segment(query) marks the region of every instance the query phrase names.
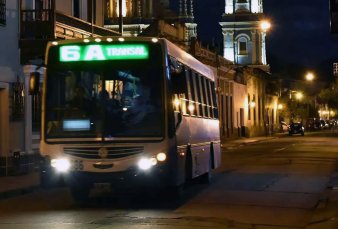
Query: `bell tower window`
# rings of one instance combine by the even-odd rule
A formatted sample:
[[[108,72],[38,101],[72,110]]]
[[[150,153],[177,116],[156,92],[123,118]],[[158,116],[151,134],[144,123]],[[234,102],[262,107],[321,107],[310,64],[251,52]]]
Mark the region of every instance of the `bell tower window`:
[[[238,40],[238,54],[241,55],[247,55],[248,53],[248,41],[246,37],[242,36],[243,37],[239,37]]]

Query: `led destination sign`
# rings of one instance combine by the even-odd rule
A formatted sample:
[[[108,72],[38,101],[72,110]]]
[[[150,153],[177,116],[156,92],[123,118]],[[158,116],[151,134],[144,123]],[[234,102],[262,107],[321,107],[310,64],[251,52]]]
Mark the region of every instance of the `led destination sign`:
[[[102,45],[74,45],[60,46],[60,59],[59,57],[60,62],[66,62],[89,61],[94,61],[117,60],[149,59],[149,50],[147,45],[141,44],[110,44]]]

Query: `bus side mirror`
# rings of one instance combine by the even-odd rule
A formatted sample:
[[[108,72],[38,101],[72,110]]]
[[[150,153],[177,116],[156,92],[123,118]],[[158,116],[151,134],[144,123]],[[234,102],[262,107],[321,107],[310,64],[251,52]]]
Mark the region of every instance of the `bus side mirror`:
[[[29,83],[29,93],[30,95],[34,95],[38,93],[39,92],[40,80],[40,73],[38,72],[33,72],[30,74]]]

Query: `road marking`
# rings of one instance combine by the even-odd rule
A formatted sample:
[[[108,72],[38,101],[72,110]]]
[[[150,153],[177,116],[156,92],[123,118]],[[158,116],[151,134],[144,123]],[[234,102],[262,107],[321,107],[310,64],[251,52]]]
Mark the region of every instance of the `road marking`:
[[[287,150],[287,147],[283,147],[285,148],[276,149],[273,151],[274,153],[285,150],[286,148]]]

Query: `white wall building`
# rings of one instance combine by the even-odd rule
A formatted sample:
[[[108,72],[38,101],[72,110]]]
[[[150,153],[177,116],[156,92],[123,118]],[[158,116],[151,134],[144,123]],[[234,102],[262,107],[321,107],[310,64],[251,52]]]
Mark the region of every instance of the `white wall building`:
[[[12,156],[15,151],[24,151],[25,147],[24,131],[25,127],[24,123],[24,96],[26,96],[23,90],[23,77],[21,69],[18,43],[19,25],[19,7],[17,1],[8,1],[0,0],[0,35],[1,39],[0,46],[0,174],[8,173],[7,169],[8,158]]]
[[[30,73],[34,71],[38,71],[42,74],[41,82],[43,79],[44,68],[43,68],[45,49],[48,41],[59,39],[64,39],[83,38],[91,36],[102,36],[106,35],[115,36],[119,34],[103,28],[104,20],[104,15],[106,0],[17,0],[19,1],[0,0],[0,35],[1,39],[0,46],[0,175],[18,172],[13,170],[30,169],[38,151],[39,143],[40,106],[41,100],[40,95],[34,96],[28,95],[28,81]],[[17,162],[20,162],[20,167],[15,167]],[[18,154],[22,160],[15,160],[18,159]]]

